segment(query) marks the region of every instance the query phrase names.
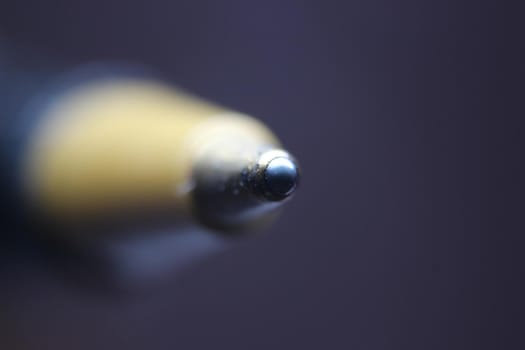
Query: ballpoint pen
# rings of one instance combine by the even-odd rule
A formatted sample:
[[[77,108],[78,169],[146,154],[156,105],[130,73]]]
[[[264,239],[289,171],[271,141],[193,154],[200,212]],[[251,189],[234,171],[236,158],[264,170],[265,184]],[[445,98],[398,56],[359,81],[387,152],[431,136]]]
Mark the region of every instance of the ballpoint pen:
[[[18,109],[10,109],[24,117],[14,118],[24,129],[9,136],[17,142],[3,145],[3,154],[10,153],[11,187],[28,211],[55,223],[94,221],[121,215],[135,220],[153,214],[165,218],[184,216],[194,217],[197,222],[221,232],[243,232],[270,221],[284,202],[294,193],[300,178],[296,160],[283,148],[274,134],[259,121],[249,116],[210,103],[150,77],[102,69],[83,68],[74,73],[61,74],[61,78],[48,79],[29,94],[16,101]]]

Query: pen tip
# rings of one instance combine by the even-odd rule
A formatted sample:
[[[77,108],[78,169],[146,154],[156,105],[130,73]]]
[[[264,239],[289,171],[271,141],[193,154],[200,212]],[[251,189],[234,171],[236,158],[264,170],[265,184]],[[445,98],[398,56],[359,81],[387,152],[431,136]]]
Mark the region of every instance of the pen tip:
[[[296,189],[299,179],[299,172],[298,167],[294,160],[286,156],[280,156],[272,159],[268,162],[264,170],[263,179],[265,191],[264,195],[268,200],[275,201],[280,201],[290,196]]]

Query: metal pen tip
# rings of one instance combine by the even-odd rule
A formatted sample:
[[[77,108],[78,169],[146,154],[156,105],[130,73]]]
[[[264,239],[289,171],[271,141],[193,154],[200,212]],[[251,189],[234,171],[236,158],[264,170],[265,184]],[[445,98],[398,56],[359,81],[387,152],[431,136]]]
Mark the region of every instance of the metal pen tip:
[[[297,186],[298,178],[299,176],[297,166],[290,158],[283,157],[279,157],[271,160],[264,171],[264,181],[267,195],[273,200],[281,200],[291,195]]]
[[[211,227],[231,231],[261,224],[272,218],[277,209],[281,207],[282,202],[291,197],[299,185],[300,169],[295,159],[287,152],[281,149],[269,149],[265,147],[261,150],[257,149],[246,152],[238,151],[229,153],[225,152],[221,153],[215,147],[197,163],[193,173],[195,185],[192,191],[192,201],[195,212],[202,222]]]
[[[299,180],[299,171],[298,166],[294,159],[285,152],[280,151],[276,155],[274,150],[260,158],[266,158],[263,164],[261,177],[259,177],[260,185],[263,190],[262,193],[265,198],[270,201],[281,201],[292,195],[297,187]]]

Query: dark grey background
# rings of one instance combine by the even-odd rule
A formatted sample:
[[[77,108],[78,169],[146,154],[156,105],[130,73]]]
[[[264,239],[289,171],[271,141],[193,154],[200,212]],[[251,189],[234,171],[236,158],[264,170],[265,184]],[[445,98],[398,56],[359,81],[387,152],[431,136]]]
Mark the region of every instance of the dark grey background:
[[[0,32],[13,42],[28,44],[36,49],[78,63],[102,58],[148,63],[176,83],[210,99],[260,118],[274,129],[301,162],[304,176],[301,188],[279,222],[262,235],[237,242],[230,250],[211,256],[149,291],[120,297],[101,296],[83,289],[64,289],[46,268],[22,261],[4,273],[1,309],[4,335],[12,348],[33,349],[496,349],[523,349],[522,266],[519,262],[521,209],[508,203],[519,200],[517,189],[509,197],[500,190],[519,175],[520,151],[511,147],[497,152],[489,141],[521,139],[519,124],[503,121],[506,116],[520,117],[523,56],[518,11],[500,3],[465,3],[454,1],[233,1],[101,0],[1,1]],[[501,212],[514,218],[496,224]]]

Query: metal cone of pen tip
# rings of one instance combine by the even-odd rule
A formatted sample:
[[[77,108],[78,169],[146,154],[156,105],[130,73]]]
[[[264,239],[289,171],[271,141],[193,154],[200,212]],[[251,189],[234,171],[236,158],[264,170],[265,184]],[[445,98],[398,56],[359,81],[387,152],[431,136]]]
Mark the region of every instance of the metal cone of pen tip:
[[[241,152],[234,154],[235,150],[228,154],[215,151],[226,147],[217,147],[205,154],[195,168],[193,177],[195,184],[193,191],[193,205],[196,216],[206,225],[223,231],[238,232],[250,228],[257,228],[273,220],[278,213],[283,202],[292,196],[298,186],[300,175],[297,162],[289,153],[283,150],[266,147],[251,149],[247,147]]]

